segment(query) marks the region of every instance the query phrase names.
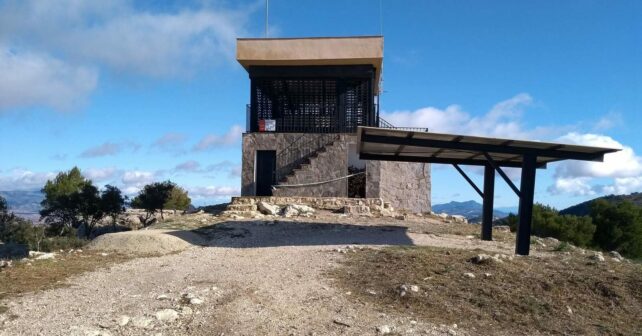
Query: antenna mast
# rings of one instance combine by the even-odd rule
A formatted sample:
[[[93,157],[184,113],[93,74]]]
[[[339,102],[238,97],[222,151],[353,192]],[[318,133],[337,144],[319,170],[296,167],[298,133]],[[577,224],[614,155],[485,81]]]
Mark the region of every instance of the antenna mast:
[[[265,17],[265,36],[267,39],[268,35],[268,31],[269,15],[269,0],[266,0]]]

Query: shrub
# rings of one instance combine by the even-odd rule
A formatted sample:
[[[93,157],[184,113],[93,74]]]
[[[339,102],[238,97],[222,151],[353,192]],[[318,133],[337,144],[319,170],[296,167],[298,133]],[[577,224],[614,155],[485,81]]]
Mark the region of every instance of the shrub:
[[[172,191],[177,186],[169,180],[164,182],[156,182],[151,184],[145,185],[138,195],[131,202],[132,207],[141,208],[146,211],[145,225],[149,224],[149,219],[159,210],[163,220],[163,209],[165,208],[165,204],[168,200]]]
[[[164,208],[168,209],[177,210],[187,210],[191,203],[191,200],[188,195],[188,192],[182,188],[178,186],[174,185],[170,192],[169,198],[167,200],[164,205]]]
[[[642,208],[635,205],[628,201],[613,204],[603,200],[596,200],[591,207],[591,216],[596,226],[593,242],[595,246],[605,250],[616,250],[626,256],[633,258],[642,258]]]
[[[580,246],[587,246],[591,245],[595,230],[595,226],[592,222],[591,218],[584,216],[560,215],[558,211],[548,206],[540,204],[535,204],[533,208],[532,230],[532,234],[542,237],[551,237]],[[498,224],[509,225],[512,231],[516,231],[518,222],[518,216],[512,214],[498,222]]]

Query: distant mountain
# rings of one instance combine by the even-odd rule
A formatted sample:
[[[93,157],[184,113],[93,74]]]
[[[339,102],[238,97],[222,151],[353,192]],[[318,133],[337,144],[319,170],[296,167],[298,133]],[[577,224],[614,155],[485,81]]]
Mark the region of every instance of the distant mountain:
[[[627,195],[610,195],[597,198],[569,207],[560,211],[560,214],[583,216],[590,214],[590,208],[592,203],[597,200],[600,199],[606,200],[608,202],[615,203],[625,201],[629,201],[635,204],[635,205],[642,206],[642,193],[637,192]]]
[[[483,207],[482,204],[472,200],[468,201],[462,202],[453,201],[443,204],[436,204],[432,206],[432,210],[436,213],[440,213],[444,212],[453,215],[461,215],[465,217],[472,222],[481,221],[482,211]],[[509,214],[506,212],[498,210],[500,209],[495,209],[493,213],[494,218],[502,218],[507,216]]]
[[[9,210],[22,217],[33,218],[38,216],[40,209],[40,203],[44,198],[42,194],[39,190],[24,191],[20,190],[18,191],[0,191],[0,196],[6,199]]]

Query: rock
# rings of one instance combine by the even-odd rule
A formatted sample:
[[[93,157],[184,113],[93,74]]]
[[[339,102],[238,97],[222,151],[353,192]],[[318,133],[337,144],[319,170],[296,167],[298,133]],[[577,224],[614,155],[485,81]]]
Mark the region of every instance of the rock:
[[[494,260],[490,255],[484,254],[480,254],[473,257],[468,261],[470,261],[475,264],[487,264],[493,262]]]
[[[116,323],[120,326],[122,327],[127,325],[130,321],[130,317],[126,315],[121,315],[116,319]]]
[[[342,212],[345,214],[357,215],[366,216],[370,216],[371,214],[371,208],[366,205],[347,205],[343,207]]]
[[[419,286],[415,285],[411,285],[410,287],[410,291],[413,292],[417,293],[417,291],[418,293],[420,289]]]
[[[475,278],[475,275],[473,273],[467,272],[468,273],[463,273],[463,276],[470,278]]]
[[[378,334],[382,335],[386,335],[391,333],[392,331],[392,327],[388,325],[383,325],[376,328]]]
[[[184,306],[180,308],[180,314],[183,315],[189,315],[193,314],[193,309],[187,306]]]
[[[56,254],[52,252],[53,253],[44,253],[39,255],[35,257],[35,260],[44,260],[55,259]]]
[[[487,278],[492,276],[492,274],[490,273],[484,273],[484,276],[487,277]]]
[[[286,217],[298,216],[307,215],[311,215],[315,213],[315,211],[312,207],[304,205],[292,204],[288,205],[287,205],[283,211],[283,215]]]
[[[270,204],[266,202],[260,200],[257,204],[258,208],[260,212],[266,215],[278,215],[280,211],[281,210],[279,206]]]
[[[204,301],[201,299],[197,298],[193,298],[189,300],[189,303],[192,305],[199,305],[203,304]]]
[[[536,244],[542,247],[546,247],[547,246],[541,238],[536,238],[532,241]]]
[[[612,259],[618,259],[616,260],[621,261],[625,259],[626,258],[622,257],[620,253],[616,251],[611,251],[610,250],[609,255],[614,258]]]
[[[178,318],[179,316],[178,312],[172,309],[165,309],[158,311],[154,314],[158,320],[162,322],[172,322]]]
[[[400,285],[397,289],[399,296],[403,297],[407,295],[409,289],[407,285]]]
[[[300,214],[290,205],[289,205],[285,207],[283,211],[283,216],[288,218],[290,217],[297,216]]]
[[[12,261],[10,260],[0,260],[0,268],[8,268],[12,267]]]
[[[398,215],[394,216],[395,219],[400,220],[406,220],[406,215],[400,214],[402,215]]]
[[[466,224],[468,223],[467,218],[461,215],[452,215],[451,217],[454,221],[458,223],[462,223]]]
[[[171,299],[168,295],[164,294],[161,294],[156,297],[157,300],[171,300]]]
[[[371,295],[377,295],[377,292],[373,290],[368,290],[365,292]]]
[[[142,329],[151,329],[153,326],[153,319],[144,316],[140,316],[132,319],[131,322],[134,327]]]
[[[228,217],[231,219],[236,220],[245,219],[245,217],[235,214],[233,214]]]
[[[601,262],[605,261],[605,259],[602,253],[600,252],[596,252],[590,256],[588,257],[591,259],[596,261]]]

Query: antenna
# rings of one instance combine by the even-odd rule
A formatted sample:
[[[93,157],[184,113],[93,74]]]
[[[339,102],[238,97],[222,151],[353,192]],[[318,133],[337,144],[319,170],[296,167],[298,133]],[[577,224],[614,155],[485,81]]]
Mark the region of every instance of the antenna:
[[[380,28],[380,35],[383,36],[383,20],[382,1],[384,0],[379,0],[379,10]]]
[[[266,0],[265,23],[265,37],[267,38],[269,34],[268,33],[269,15],[269,0]]]

